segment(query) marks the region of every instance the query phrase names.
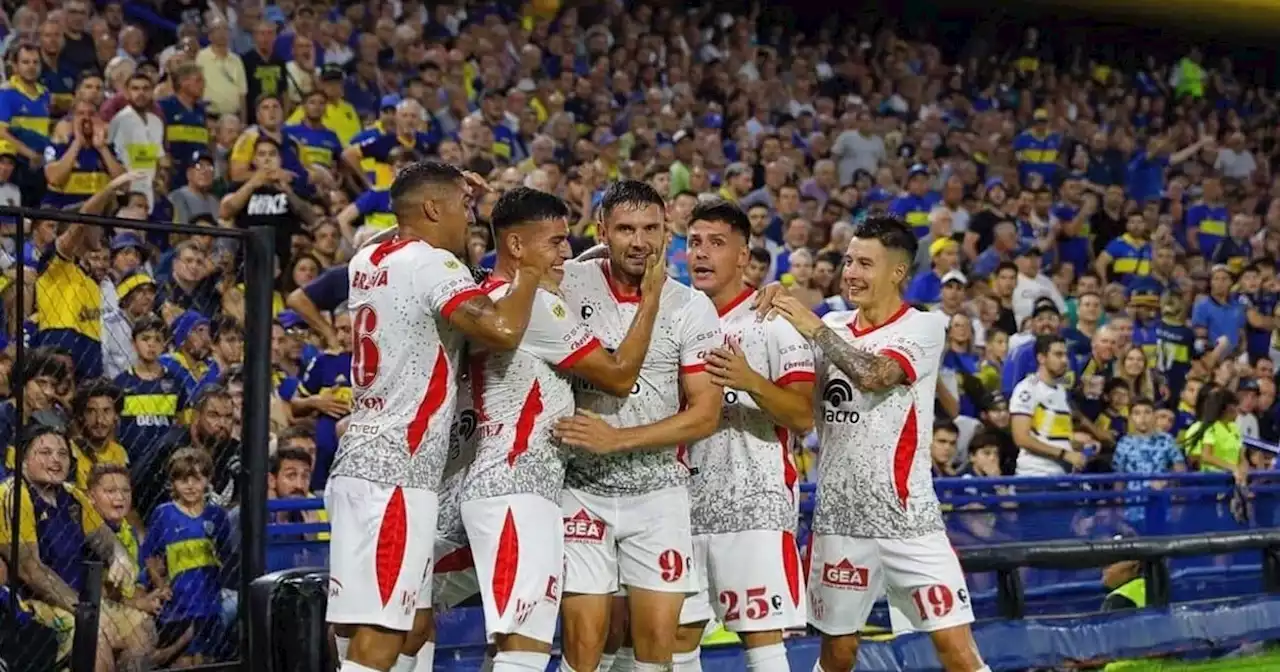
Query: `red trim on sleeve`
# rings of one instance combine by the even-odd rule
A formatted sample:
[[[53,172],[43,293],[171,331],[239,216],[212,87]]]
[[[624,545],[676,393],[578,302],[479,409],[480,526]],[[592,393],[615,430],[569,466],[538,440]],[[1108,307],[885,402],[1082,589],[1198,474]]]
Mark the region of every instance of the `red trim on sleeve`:
[[[446,319],[450,319],[452,312],[464,302],[473,298],[480,296],[488,296],[485,292],[477,287],[462,290],[446,301],[441,310],[442,316]]]
[[[914,383],[917,379],[917,375],[914,367],[906,355],[895,350],[885,349],[880,354],[888,357],[899,363],[906,375],[908,383]]]
[[[807,370],[794,370],[784,374],[784,375],[774,381],[774,384],[780,387],[785,387],[793,383],[816,382],[816,376],[815,372]]]
[[[679,370],[680,374],[685,375],[700,373],[705,370],[705,363],[697,363],[699,364],[687,365],[682,365]]]
[[[556,367],[562,370],[569,370],[593,351],[599,348],[603,347],[601,342],[593,336],[588,342],[571,353],[558,363]]]

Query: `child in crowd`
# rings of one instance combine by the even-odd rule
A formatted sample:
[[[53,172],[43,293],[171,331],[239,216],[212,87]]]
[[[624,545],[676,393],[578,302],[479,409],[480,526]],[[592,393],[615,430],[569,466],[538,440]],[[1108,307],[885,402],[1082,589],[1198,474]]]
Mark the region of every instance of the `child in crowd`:
[[[196,448],[182,448],[169,459],[168,472],[173,501],[164,503],[156,509],[148,522],[148,533],[141,552],[151,584],[156,589],[169,592],[172,597],[158,616],[159,646],[167,646],[191,632],[191,641],[174,663],[174,667],[189,667],[202,664],[214,658],[221,639],[221,618],[220,573],[230,554],[231,531],[225,510],[207,501],[207,493],[213,468],[212,458],[205,452]]]

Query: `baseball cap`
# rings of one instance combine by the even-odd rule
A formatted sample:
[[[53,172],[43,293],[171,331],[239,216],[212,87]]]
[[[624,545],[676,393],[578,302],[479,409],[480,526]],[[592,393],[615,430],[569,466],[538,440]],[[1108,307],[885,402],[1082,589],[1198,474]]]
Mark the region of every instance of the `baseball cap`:
[[[277,315],[276,320],[286,331],[299,328],[307,328],[307,324],[298,313],[292,310],[284,310]]]
[[[967,287],[968,283],[966,276],[958,270],[954,269],[944,274],[941,280],[942,286],[952,282],[958,282]]]
[[[1019,257],[1026,256],[1034,256],[1039,257],[1043,256],[1043,252],[1037,245],[1028,244],[1019,249],[1015,256]]]
[[[998,390],[990,392],[983,397],[981,401],[981,410],[989,411],[1000,405],[1007,404],[1007,400],[1001,391]]]
[[[1033,114],[1033,121],[1039,122],[1048,121],[1049,119],[1049,115],[1048,111],[1044,108],[1037,108]]]
[[[910,169],[908,175],[908,179],[923,175],[924,176],[928,176],[929,172],[927,168],[924,164],[914,164]]]
[[[397,107],[402,101],[401,96],[393,93],[385,95],[381,98],[380,105],[380,110],[393,109]]]
[[[136,234],[129,232],[123,232],[117,234],[111,239],[109,248],[112,253],[120,251],[131,247],[139,249],[140,252],[146,248],[143,242]]]
[[[198,149],[193,151],[188,165],[193,166],[203,161],[207,161],[213,164],[214,158],[207,149]]]
[[[596,144],[601,147],[610,146],[618,142],[618,137],[611,132],[605,131],[598,137]]]
[[[685,129],[679,129],[672,137],[672,144],[679,144],[683,140],[692,138],[691,134]]]
[[[180,346],[184,344],[191,332],[201,326],[206,326],[210,323],[209,319],[199,312],[192,310],[188,310],[175,319],[172,325],[173,338],[175,345]]]
[[[749,166],[742,162],[735,162],[728,165],[725,170],[725,179],[736,177],[740,175],[749,173],[751,170]]]
[[[986,180],[985,185],[985,190],[989,191],[997,187],[1005,188],[1005,181],[1000,177],[991,177]]]
[[[958,245],[952,238],[941,238],[932,242],[929,247],[929,254],[930,258],[935,257],[942,252],[950,248],[958,246]],[[948,276],[956,271],[952,271],[947,274]]]
[[[321,81],[341,81],[345,79],[345,73],[341,66],[334,64],[324,65],[321,71],[320,77]]]
[[[1057,315],[1062,315],[1056,303],[1053,299],[1047,297],[1043,297],[1035,301],[1031,316],[1035,317],[1044,312],[1051,312]]]

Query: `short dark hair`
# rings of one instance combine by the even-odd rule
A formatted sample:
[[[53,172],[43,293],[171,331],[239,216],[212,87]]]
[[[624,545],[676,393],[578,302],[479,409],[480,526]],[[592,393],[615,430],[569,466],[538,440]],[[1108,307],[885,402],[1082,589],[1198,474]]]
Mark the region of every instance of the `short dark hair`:
[[[163,319],[157,315],[153,314],[147,314],[140,317],[134,322],[132,332],[132,338],[135,340],[145,333],[150,332],[156,332],[160,334],[162,338],[168,338],[168,328]]]
[[[1139,397],[1130,401],[1130,410],[1139,406],[1145,406],[1154,409],[1156,408],[1155,403],[1150,398],[1144,397]]]
[[[719,222],[727,224],[735,231],[743,237],[744,241],[749,241],[751,236],[750,220],[745,212],[737,205],[726,200],[718,198],[714,200],[699,203],[693,208],[690,219],[690,223],[698,221]]]
[[[117,414],[123,413],[123,391],[108,379],[99,377],[85,381],[80,384],[72,401],[72,417],[77,420],[81,418],[86,410],[89,401],[94,398],[103,397],[109,398]]]
[[[749,253],[750,259],[767,265],[772,263],[772,257],[766,248],[756,247],[751,249]]]
[[[1011,261],[1001,261],[997,266],[992,276],[998,276],[1003,270],[1010,270],[1017,274],[1018,272],[1017,265]]]
[[[490,217],[490,221],[495,232],[526,223],[568,218],[570,214],[568,207],[561,198],[549,193],[524,186],[518,186],[501,195],[495,203]]]
[[[288,446],[288,443],[296,439],[304,439],[313,441],[317,438],[313,422],[308,419],[303,419],[297,423],[286,428],[277,435],[276,443],[278,447]]]
[[[634,180],[620,180],[609,185],[603,193],[598,209],[602,219],[606,220],[612,215],[614,210],[623,207],[634,209],[641,209],[651,205],[655,205],[665,212],[665,202],[661,195],[652,186],[645,182]]]
[[[122,464],[114,463],[99,463],[94,465],[88,477],[86,485],[90,489],[95,487],[106,477],[112,475],[121,475],[132,481],[128,467]]]
[[[243,329],[238,320],[228,315],[219,315],[213,321],[211,327],[211,336],[213,341],[216,342],[221,339],[224,335],[235,334],[239,335],[243,338]]]
[[[959,427],[953,422],[946,419],[940,419],[935,421],[933,427],[933,431],[935,434],[940,431],[948,432],[959,435]]]
[[[863,224],[855,229],[852,237],[865,240],[877,240],[886,248],[903,252],[909,260],[914,260],[918,250],[918,240],[915,234],[907,224],[901,220],[893,217],[879,216],[874,216],[868,218]]]
[[[392,211],[398,216],[405,212],[408,204],[406,200],[426,185],[458,184],[464,177],[459,169],[449,164],[438,161],[425,160],[413,163],[402,169],[396,176],[389,190],[389,194],[392,205]]]
[[[1054,344],[1061,344],[1066,345],[1066,341],[1061,335],[1055,334],[1045,334],[1036,337],[1035,346],[1035,354],[1038,356],[1043,355],[1047,355]]]
[[[698,200],[698,195],[694,191],[687,189],[678,192],[672,196],[670,200],[673,202],[678,198],[683,197],[691,197]]]
[[[227,387],[216,383],[210,385],[204,386],[197,394],[191,406],[198,411],[203,411],[210,401],[216,400],[214,399],[231,401],[231,395]]]
[[[992,430],[984,430],[976,435],[970,442],[968,449],[970,453],[986,447],[995,447],[998,451],[1001,446],[1001,441],[998,434]]]
[[[286,448],[276,450],[277,451],[269,457],[269,474],[277,476],[284,462],[289,461],[294,461],[306,463],[310,467],[314,466],[311,456],[307,452],[300,449]]]

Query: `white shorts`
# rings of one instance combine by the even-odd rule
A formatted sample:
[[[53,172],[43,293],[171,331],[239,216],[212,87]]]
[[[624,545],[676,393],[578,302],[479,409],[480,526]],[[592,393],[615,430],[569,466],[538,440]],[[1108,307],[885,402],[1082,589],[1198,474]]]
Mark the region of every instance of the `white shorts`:
[[[753,530],[744,532],[698,535],[694,537],[694,567],[701,581],[701,590],[685,600],[680,622],[684,625],[717,619],[731,632],[755,632],[801,628],[806,625],[807,599],[802,578],[801,562],[794,534],[786,531]]]
[[[553,642],[560,604],[564,555],[560,506],[536,494],[516,494],[462,502],[462,516],[469,540],[483,603],[485,626],[489,641],[493,642],[496,634],[517,634],[547,643]]]
[[[421,602],[430,603],[430,581],[437,513],[437,495],[429,490],[388,485],[340,475],[329,480],[324,496],[331,528],[330,552],[330,587],[326,619],[331,623],[374,625],[397,631],[411,631],[415,612]]]
[[[431,579],[431,587],[426,602],[419,598],[417,609],[425,609],[447,610],[455,607],[479,593],[479,585],[470,547],[445,539],[436,538],[434,555],[436,559]]]
[[[690,568],[692,553],[689,498],[685,487],[677,486],[645,494],[613,497],[595,495],[566,487],[562,496],[565,554],[565,592],[585,594],[615,594],[620,585],[659,592],[692,593],[698,589],[696,577]]]
[[[854,634],[863,628],[879,595],[886,594],[890,605],[899,609],[915,631],[930,632],[970,623],[974,620],[971,602],[960,563],[944,532],[935,532],[917,538],[907,539],[856,538],[831,535],[814,535],[809,549],[808,570],[809,623],[824,634],[835,636]]]

